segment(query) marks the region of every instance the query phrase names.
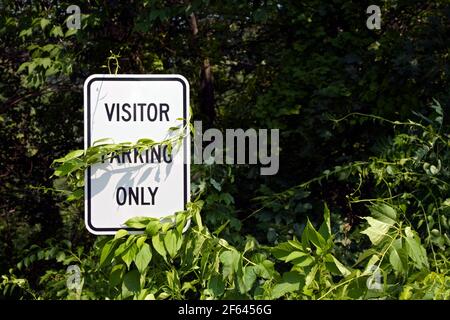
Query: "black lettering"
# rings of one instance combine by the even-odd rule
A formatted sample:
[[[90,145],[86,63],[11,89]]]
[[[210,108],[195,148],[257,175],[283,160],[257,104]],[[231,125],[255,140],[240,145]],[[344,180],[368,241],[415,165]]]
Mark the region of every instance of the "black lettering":
[[[139,194],[138,190],[136,190],[136,194],[131,186],[130,188],[129,186],[129,205],[132,205],[132,197],[134,201],[138,206],[139,202]]]
[[[122,163],[126,163],[125,157],[126,158],[128,159],[128,163],[131,163],[132,161],[131,156],[131,152],[129,151],[127,152],[123,152],[122,155]]]
[[[114,163],[113,162],[115,158],[116,162],[120,164],[121,162],[120,158],[120,154],[112,153],[110,159],[110,163]]]
[[[112,121],[112,118],[116,105],[117,104],[113,103],[111,109],[110,111],[107,103],[105,103],[105,105],[107,116],[109,121]]]
[[[168,151],[168,147],[169,146],[165,145],[163,147],[163,154],[164,162],[168,163],[172,162],[172,156]]]
[[[168,114],[169,109],[169,105],[165,103],[161,103],[160,106],[160,121],[163,121],[163,114],[165,115],[166,119],[166,121],[169,121],[169,118],[167,112]]]
[[[139,103],[137,104],[140,108],[140,114],[141,116],[140,121],[144,121],[144,108],[146,104],[144,103]],[[137,120],[136,118],[135,121]]]
[[[116,192],[116,200],[118,205],[121,206],[125,204],[127,199],[126,199],[127,197],[125,188],[121,187],[119,187]],[[120,191],[123,191],[123,199],[121,202],[120,197]]]
[[[156,157],[159,164],[161,161],[161,146],[156,146],[158,147],[152,147],[151,150],[151,163],[155,163],[155,157]]]
[[[144,191],[145,193],[145,191],[143,187],[139,188],[141,189],[141,195],[142,203],[140,204],[144,205],[148,205],[152,204],[150,202],[146,202],[145,199]]]
[[[131,120],[131,114],[129,110],[126,109],[132,107],[127,103],[126,103],[122,105],[122,108],[123,112],[127,114],[128,116],[126,119],[124,115],[122,115],[122,120],[127,122]]]
[[[159,187],[156,187],[153,191],[151,187],[147,187],[148,191],[149,191],[152,198],[151,203],[153,206],[155,203],[155,196]]]
[[[143,158],[142,160],[142,156],[139,151],[139,150],[135,148],[134,151],[134,163],[138,163],[138,156],[140,160],[140,163],[144,163]]]
[[[157,116],[157,108],[156,104],[152,103],[149,103],[147,107],[147,116],[149,121],[153,121],[156,120]],[[153,117],[151,116],[151,112],[153,109]]]

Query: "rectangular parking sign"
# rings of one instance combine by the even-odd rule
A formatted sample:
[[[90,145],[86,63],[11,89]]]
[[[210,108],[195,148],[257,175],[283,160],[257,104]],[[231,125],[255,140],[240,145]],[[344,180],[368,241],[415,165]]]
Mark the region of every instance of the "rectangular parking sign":
[[[141,216],[163,218],[184,210],[189,199],[190,189],[190,137],[186,134],[180,147],[171,149],[166,145],[158,144],[142,152],[135,150],[119,154],[112,154],[86,169],[85,190],[85,221],[87,229],[93,234],[113,234],[120,229],[139,232],[139,229],[126,227],[123,223],[131,218]],[[134,143],[140,139],[147,138],[160,142],[171,136],[173,127],[184,128],[189,117],[189,85],[187,80],[179,75],[106,75],[96,74],[86,79],[84,86],[84,127],[85,149],[94,145],[96,141],[107,139],[114,143],[130,142]]]

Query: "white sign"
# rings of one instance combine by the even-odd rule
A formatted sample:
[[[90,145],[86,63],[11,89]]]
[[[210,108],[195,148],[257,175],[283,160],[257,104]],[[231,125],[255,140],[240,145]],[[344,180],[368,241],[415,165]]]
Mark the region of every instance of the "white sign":
[[[85,223],[88,230],[95,234],[113,234],[120,229],[135,231],[139,230],[126,227],[123,223],[131,218],[141,216],[163,218],[185,209],[190,193],[190,138],[187,134],[179,148],[168,149],[167,145],[156,145],[141,153],[136,150],[119,154],[113,154],[103,158],[101,162],[91,166],[86,170],[85,189]],[[147,138],[160,142],[174,135],[173,127],[185,127],[189,114],[189,85],[187,80],[179,75],[92,75],[84,82],[84,98],[85,148],[93,146],[97,140],[110,138],[113,143],[136,142],[140,139]]]

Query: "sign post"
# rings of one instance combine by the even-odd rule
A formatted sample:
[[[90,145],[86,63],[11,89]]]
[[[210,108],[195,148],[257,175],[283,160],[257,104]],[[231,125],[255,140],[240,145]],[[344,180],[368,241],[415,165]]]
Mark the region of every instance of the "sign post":
[[[132,218],[140,216],[162,218],[173,215],[179,211],[185,210],[190,194],[190,136],[184,132],[185,136],[180,147],[171,149],[166,145],[158,144],[142,152],[134,150],[120,154],[112,154],[86,169],[85,186],[85,225],[92,234],[113,234],[120,229],[139,232],[139,229],[126,227],[123,223]],[[85,149],[92,146],[101,139],[108,139],[114,143],[135,142],[144,137],[159,142],[171,136],[173,127],[186,128],[186,122],[189,118],[189,85],[187,80],[179,75],[91,75],[84,83],[84,126]]]

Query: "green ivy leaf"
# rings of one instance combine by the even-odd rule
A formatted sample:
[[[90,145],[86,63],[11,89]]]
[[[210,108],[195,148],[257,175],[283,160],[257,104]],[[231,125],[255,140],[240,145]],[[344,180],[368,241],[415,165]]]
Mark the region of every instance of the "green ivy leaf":
[[[401,248],[397,248],[393,245],[390,250],[389,261],[395,271],[401,274],[405,274],[407,270],[407,255],[405,251],[400,247]],[[402,240],[400,239],[396,239],[400,241]]]
[[[121,257],[127,266],[129,268],[131,264],[135,258],[137,254],[138,249],[136,244],[134,243],[132,243],[124,252]]]
[[[229,278],[231,280],[233,275],[238,269],[240,263],[241,257],[240,253],[234,250],[229,250],[221,253],[220,258],[221,263],[222,261],[223,267],[223,271],[222,273],[223,279]]]
[[[330,211],[326,203],[325,202],[324,209],[324,220],[318,231],[321,236],[326,240],[328,240],[331,236],[331,228]]]
[[[166,258],[166,250],[164,249],[164,245],[161,238],[163,237],[159,234],[157,234],[152,237],[152,241],[153,247],[165,260]]]
[[[42,30],[44,30],[46,27],[47,26],[50,24],[50,20],[45,18],[42,18],[40,21],[40,25]]]
[[[125,222],[125,225],[131,228],[142,229],[146,228],[146,227],[150,221],[158,221],[157,219],[148,217],[135,217],[130,219]]]
[[[164,244],[167,251],[170,257],[173,258],[175,257],[182,244],[182,236],[176,231],[178,230],[169,230],[164,237]]]
[[[55,26],[51,29],[50,34],[52,36],[56,37],[60,36],[58,37],[63,37],[64,35],[63,31],[61,27],[62,26]]]
[[[125,270],[125,266],[122,264],[118,264],[113,267],[110,276],[110,283],[109,285],[113,287],[119,285],[122,280]]]
[[[116,244],[117,243],[112,240],[110,240],[104,245],[101,252],[100,261],[100,267],[101,267],[105,264],[110,262],[112,259],[112,258]]]
[[[346,267],[335,257],[331,254],[328,254],[325,259],[326,259],[326,266],[328,270],[332,273],[337,275],[341,275],[345,277],[350,275],[351,271]]]
[[[324,250],[326,246],[326,242],[323,236],[319,233],[316,230],[308,218],[307,223],[307,224],[303,232],[302,237],[302,243],[310,242],[311,243],[318,249]]]
[[[301,287],[303,287],[305,280],[303,276],[296,272],[287,272],[283,274],[282,281],[274,286],[271,293],[271,299],[277,299],[289,293],[299,291]]]
[[[425,248],[421,244],[420,239],[414,231],[413,232],[409,226],[405,230],[406,237],[405,238],[405,243],[406,251],[408,255],[412,260],[417,268],[421,269],[425,267],[428,268],[429,264]]]
[[[150,246],[146,243],[144,243],[135,258],[134,261],[140,273],[143,274],[145,270],[150,262],[152,257],[152,254]]]
[[[136,294],[140,291],[140,275],[138,271],[139,270],[131,270],[131,271],[126,274],[125,273],[124,279],[122,285],[122,294],[125,298],[131,295]]]
[[[114,239],[119,239],[125,237],[127,234],[128,236],[128,231],[123,229],[121,229],[117,231],[114,237]]]
[[[225,288],[225,284],[223,280],[217,275],[213,275],[210,279],[208,283],[208,288],[216,298],[221,296],[224,292]]]
[[[145,231],[145,233],[149,235],[149,236],[153,236],[159,232],[161,225],[159,221],[159,220],[157,221],[150,221],[147,225]]]
[[[371,212],[372,217],[389,225],[393,225],[396,223],[397,219],[397,214],[395,209],[388,205],[383,203],[379,204],[376,204],[369,207],[369,209]]]
[[[395,222],[391,220],[386,222],[379,220],[376,219],[372,217],[364,217],[365,220],[369,223],[369,227],[360,233],[365,234],[366,234],[374,245],[378,245],[379,244],[385,239],[388,232]]]
[[[247,266],[243,268],[243,288],[242,288],[244,292],[241,293],[244,293],[250,291],[253,286],[254,282],[255,283],[257,276],[256,267],[254,266]]]

